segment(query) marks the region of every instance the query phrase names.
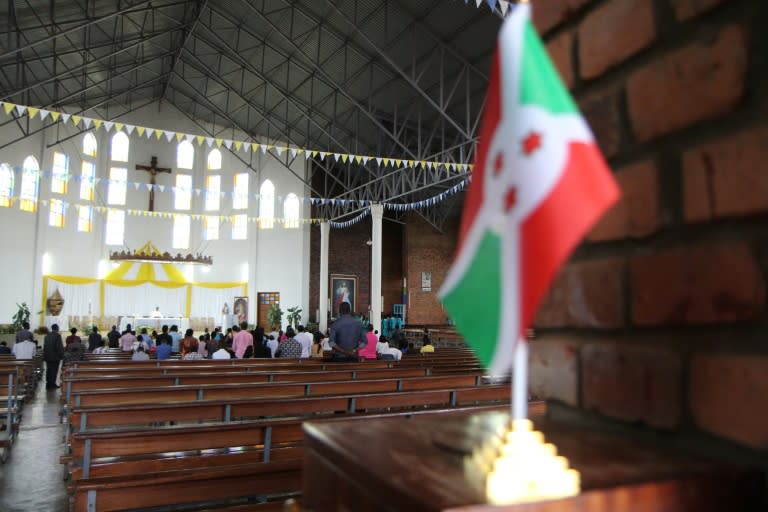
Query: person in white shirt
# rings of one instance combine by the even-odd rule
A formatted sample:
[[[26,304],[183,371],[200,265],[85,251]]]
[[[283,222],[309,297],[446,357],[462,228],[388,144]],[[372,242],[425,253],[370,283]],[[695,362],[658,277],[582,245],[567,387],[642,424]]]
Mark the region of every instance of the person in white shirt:
[[[302,324],[297,327],[298,332],[294,339],[299,342],[302,348],[301,354],[300,358],[309,358],[313,341],[313,337],[311,333],[306,332],[305,328]]]
[[[15,343],[12,348],[12,352],[15,356],[17,360],[29,360],[33,359],[37,350],[37,345],[33,342],[29,340],[25,340],[18,343]]]
[[[223,347],[213,353],[212,358],[213,359],[219,360],[224,359],[231,359],[230,353]]]
[[[279,343],[275,335],[275,333],[273,333],[269,335],[266,343],[267,347],[271,350],[272,358],[275,358],[275,355],[277,351],[279,344]]]
[[[395,361],[399,361],[402,357],[402,353],[399,349],[391,347],[386,340],[385,336],[382,336],[377,343],[377,353],[381,355],[391,355]]]

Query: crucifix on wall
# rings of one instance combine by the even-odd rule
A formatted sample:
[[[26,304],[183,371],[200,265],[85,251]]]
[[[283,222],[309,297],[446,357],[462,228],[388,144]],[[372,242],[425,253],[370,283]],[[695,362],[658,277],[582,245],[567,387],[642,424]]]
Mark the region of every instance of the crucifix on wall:
[[[149,207],[148,211],[154,211],[154,190],[156,183],[155,177],[159,173],[170,173],[172,172],[171,168],[163,168],[157,167],[157,157],[152,155],[150,165],[136,165],[136,170],[142,170],[150,173]]]

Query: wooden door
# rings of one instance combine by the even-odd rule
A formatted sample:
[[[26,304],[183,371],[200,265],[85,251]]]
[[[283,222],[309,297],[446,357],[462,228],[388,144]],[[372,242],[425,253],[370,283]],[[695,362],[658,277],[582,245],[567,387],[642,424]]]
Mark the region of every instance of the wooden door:
[[[274,304],[280,305],[280,292],[257,292],[257,325],[263,327],[267,333],[272,330],[268,320],[268,312],[271,306]]]

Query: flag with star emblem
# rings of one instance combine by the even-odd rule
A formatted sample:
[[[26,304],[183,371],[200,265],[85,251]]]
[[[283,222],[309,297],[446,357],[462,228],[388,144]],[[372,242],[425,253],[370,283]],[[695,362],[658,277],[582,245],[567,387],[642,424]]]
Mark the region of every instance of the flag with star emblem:
[[[492,374],[503,374],[512,366],[515,345],[532,322],[535,311],[558,269],[587,231],[618,198],[618,189],[586,123],[559,77],[530,20],[530,4],[519,4],[502,25],[492,69],[472,181],[465,199],[457,254],[439,294],[445,308],[462,334]]]

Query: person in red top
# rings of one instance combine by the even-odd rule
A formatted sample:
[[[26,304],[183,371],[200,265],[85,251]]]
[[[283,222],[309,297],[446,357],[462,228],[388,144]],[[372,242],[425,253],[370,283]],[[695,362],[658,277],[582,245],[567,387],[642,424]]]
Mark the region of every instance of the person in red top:
[[[77,328],[73,327],[70,330],[71,335],[67,337],[65,341],[65,346],[68,347],[73,343],[76,341],[81,343],[81,340],[79,336],[77,336]]]
[[[378,336],[374,333],[374,329],[373,325],[369,324],[367,330],[366,339],[367,337],[367,343],[365,347],[358,352],[358,356],[362,359],[369,360],[373,360],[377,359],[377,355],[376,348],[378,340]]]
[[[199,344],[197,339],[193,335],[193,329],[186,329],[185,335],[180,344],[182,359],[188,352],[192,351],[192,347],[195,347],[195,353],[197,351]]]

